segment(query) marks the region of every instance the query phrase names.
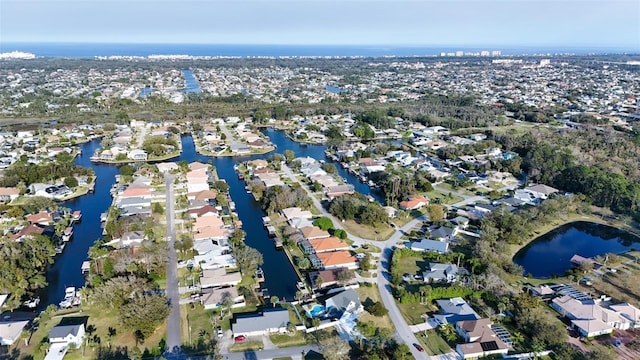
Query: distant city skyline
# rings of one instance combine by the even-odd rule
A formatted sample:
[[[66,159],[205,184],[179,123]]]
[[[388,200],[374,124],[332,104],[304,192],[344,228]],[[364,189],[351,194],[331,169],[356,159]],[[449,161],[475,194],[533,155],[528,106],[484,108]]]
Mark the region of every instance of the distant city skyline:
[[[500,46],[617,48],[640,51],[640,2],[623,0],[601,1],[581,0],[541,1],[507,0],[373,0],[282,0],[278,1],[256,0],[213,0],[209,1],[145,0],[0,0],[0,43],[49,42],[72,43],[176,43],[201,44],[358,45],[496,47]]]

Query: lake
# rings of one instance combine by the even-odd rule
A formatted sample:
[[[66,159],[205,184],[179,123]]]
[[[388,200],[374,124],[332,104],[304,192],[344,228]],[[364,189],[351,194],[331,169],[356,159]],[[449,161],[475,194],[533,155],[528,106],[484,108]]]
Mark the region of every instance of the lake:
[[[623,230],[605,225],[589,222],[578,221],[563,225],[539,237],[522,249],[515,255],[513,261],[524,267],[524,273],[535,278],[548,278],[554,275],[563,276],[571,267],[570,258],[576,254],[586,257],[592,257],[609,253],[621,253],[633,249],[640,249],[640,238]]]

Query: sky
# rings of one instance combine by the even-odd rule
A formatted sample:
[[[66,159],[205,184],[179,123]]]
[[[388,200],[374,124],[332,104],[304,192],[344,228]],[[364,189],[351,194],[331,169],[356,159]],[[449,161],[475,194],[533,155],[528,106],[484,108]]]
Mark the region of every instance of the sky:
[[[476,46],[491,45],[512,46],[556,46],[622,48],[640,51],[640,1],[636,0],[411,0],[198,0],[0,0],[0,43],[25,42],[138,43],[264,44],[315,45]]]

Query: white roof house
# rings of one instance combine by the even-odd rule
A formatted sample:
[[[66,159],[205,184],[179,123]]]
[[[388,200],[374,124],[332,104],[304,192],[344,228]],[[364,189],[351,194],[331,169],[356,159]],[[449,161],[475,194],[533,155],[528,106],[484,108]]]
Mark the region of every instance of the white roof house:
[[[58,325],[51,329],[48,335],[49,342],[53,344],[55,343],[59,343],[67,345],[73,344],[77,347],[81,347],[85,333],[85,328],[83,323],[78,325]]]

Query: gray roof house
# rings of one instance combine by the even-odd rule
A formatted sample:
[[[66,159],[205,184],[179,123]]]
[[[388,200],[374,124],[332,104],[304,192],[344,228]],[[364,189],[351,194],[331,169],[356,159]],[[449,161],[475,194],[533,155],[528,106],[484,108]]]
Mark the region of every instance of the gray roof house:
[[[455,298],[437,300],[436,302],[441,310],[439,314],[433,316],[440,324],[454,324],[459,321],[466,320],[478,320],[480,317],[469,305],[464,299],[459,297]]]
[[[78,324],[76,325],[57,325],[51,329],[48,335],[49,342],[53,344],[56,343],[73,344],[77,347],[81,347],[85,333],[85,329],[84,324]]]
[[[434,239],[435,240],[448,240],[454,237],[457,230],[456,228],[452,228],[444,226],[439,227],[431,230],[430,233],[430,237]]]
[[[326,310],[330,317],[337,318],[342,317],[345,313],[356,314],[362,312],[364,308],[361,302],[357,293],[352,289],[348,289],[337,294],[326,300],[325,303]]]
[[[449,283],[457,280],[459,271],[459,269],[455,264],[429,263],[430,270],[424,272],[423,277],[425,282],[445,282]]]
[[[246,336],[260,336],[276,332],[284,333],[289,322],[289,314],[287,309],[277,308],[279,309],[270,309],[257,314],[239,315],[232,327],[233,336],[243,335]]]
[[[449,244],[448,242],[439,241],[427,239],[423,239],[416,242],[411,242],[408,247],[412,250],[417,251],[435,251],[441,253],[447,253]]]

